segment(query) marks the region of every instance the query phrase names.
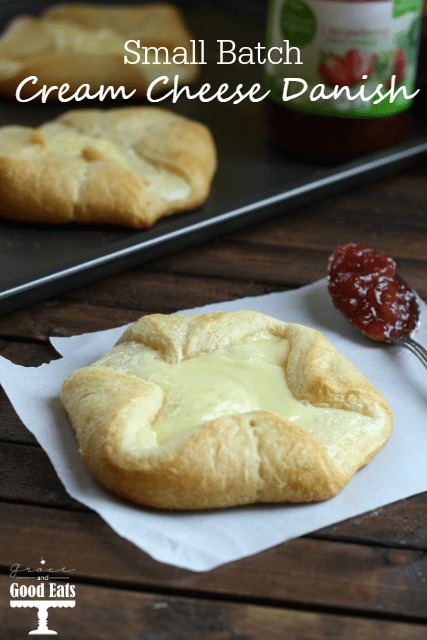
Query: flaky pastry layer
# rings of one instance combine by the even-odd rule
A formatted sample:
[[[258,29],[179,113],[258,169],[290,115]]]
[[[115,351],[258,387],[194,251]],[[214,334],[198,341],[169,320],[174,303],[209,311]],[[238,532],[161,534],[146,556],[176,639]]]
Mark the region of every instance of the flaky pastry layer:
[[[167,509],[208,509],[257,503],[322,501],[338,493],[357,471],[375,455],[388,439],[392,426],[391,411],[384,399],[361,374],[317,331],[301,325],[285,323],[257,312],[240,311],[186,316],[147,315],[127,329],[112,351],[105,354],[97,363],[72,373],[63,384],[61,399],[76,432],[84,460],[95,477],[112,492],[138,504]],[[305,406],[314,406],[319,415],[315,429],[308,429],[265,408],[215,417],[199,424],[189,425],[186,430],[160,444],[155,440],[156,424],[167,407],[167,398],[160,379],[154,382],[132,373],[126,346],[132,344],[132,353],[155,351],[155,357],[173,367],[190,359],[202,359],[206,354],[227,353],[236,345],[268,340],[270,336],[286,343],[285,356],[281,365],[284,381],[293,398]],[[342,414],[342,428],[331,432],[326,421],[322,424],[322,410],[339,410]],[[108,359],[116,358],[111,366]]]
[[[128,107],[106,110],[90,109],[72,110],[37,128],[10,125],[0,128],[0,217],[24,222],[105,224],[120,225],[138,229],[152,226],[159,218],[198,207],[204,203],[209,193],[216,166],[216,148],[210,132],[204,125],[164,109],[148,107]]]

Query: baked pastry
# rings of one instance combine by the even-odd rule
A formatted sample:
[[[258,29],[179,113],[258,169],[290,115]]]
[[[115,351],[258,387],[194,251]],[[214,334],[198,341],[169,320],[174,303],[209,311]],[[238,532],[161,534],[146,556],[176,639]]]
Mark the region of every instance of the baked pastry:
[[[0,128],[0,217],[26,222],[115,224],[136,228],[148,228],[161,217],[200,206],[207,197],[216,165],[216,150],[211,134],[204,125],[166,110],[148,107],[129,107],[121,109],[103,110],[92,109],[70,111],[36,129],[22,126],[7,126]]]
[[[324,500],[334,495],[378,452],[390,435],[392,423],[391,411],[383,398],[357,370],[317,331],[302,325],[286,323],[257,312],[240,311],[184,316],[149,315],[142,318],[125,331],[120,340],[94,364],[74,372],[64,382],[60,398],[76,432],[84,460],[95,477],[110,491],[138,504],[167,509],[208,509],[263,502],[306,502]]]
[[[37,86],[60,86],[67,83],[73,93],[83,84],[89,84],[94,90],[101,85],[116,87],[124,86],[128,92],[135,90],[134,96],[144,98],[151,82],[158,76],[167,76],[171,84],[175,75],[179,75],[180,84],[189,84],[198,77],[198,67],[193,60],[193,52],[190,33],[179,10],[171,4],[158,3],[129,6],[107,6],[79,4],[66,4],[50,7],[39,17],[20,15],[11,21],[0,38],[0,93],[13,97],[19,84],[28,77],[36,76],[38,80]],[[161,47],[166,48],[170,64],[152,64],[156,61],[154,49],[148,52],[147,59],[151,64],[124,64],[125,44],[129,40],[139,40],[142,47],[159,47],[159,54],[166,53]],[[35,86],[26,82],[20,91],[20,96],[27,99],[35,94]],[[178,46],[188,63],[176,64],[172,53]],[[58,100],[58,92],[52,91],[47,99]],[[127,54],[132,63],[137,57],[133,54]],[[160,89],[153,87],[153,95]],[[163,90],[169,85],[158,85]],[[136,45],[132,45],[132,50],[137,51]]]

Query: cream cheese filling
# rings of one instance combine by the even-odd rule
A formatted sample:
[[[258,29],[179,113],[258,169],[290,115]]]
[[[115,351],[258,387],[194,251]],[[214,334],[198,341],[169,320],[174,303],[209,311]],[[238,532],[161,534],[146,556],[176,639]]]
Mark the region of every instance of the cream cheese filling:
[[[135,342],[121,343],[105,354],[94,364],[111,367],[120,372],[131,373],[160,386],[165,393],[165,402],[152,427],[156,434],[157,445],[161,445],[184,433],[191,431],[201,424],[218,417],[259,410],[267,410],[302,427],[324,446],[331,457],[339,459],[356,434],[369,441],[380,424],[374,418],[355,412],[335,408],[315,406],[298,400],[292,394],[287,383],[284,367],[289,347],[289,341],[273,336],[256,339],[249,339],[236,345],[172,364],[166,363],[158,352]],[[151,441],[145,446],[153,446]],[[145,445],[139,442],[138,448]]]

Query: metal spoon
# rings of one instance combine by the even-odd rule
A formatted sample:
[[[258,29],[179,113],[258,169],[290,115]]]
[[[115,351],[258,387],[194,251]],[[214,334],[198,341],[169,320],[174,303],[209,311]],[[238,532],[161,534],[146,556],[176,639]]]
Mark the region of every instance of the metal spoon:
[[[348,243],[337,247],[328,259],[328,289],[334,304],[357,330],[374,341],[396,345],[405,347],[420,359],[422,364],[427,368],[427,350],[411,337],[420,326],[420,299],[412,288],[397,274],[395,260],[387,254],[379,255],[372,248],[365,244]],[[387,290],[391,314],[382,315],[383,304],[381,296],[386,296]],[[394,314],[395,322],[390,324]]]
[[[427,368],[427,349],[412,338],[410,334],[401,333],[403,334],[396,336],[384,340],[386,343],[405,347],[419,358],[423,365]],[[420,308],[417,298],[416,300],[416,314],[414,320],[414,325],[411,334],[418,330],[420,322]]]
[[[427,350],[410,336],[419,329],[420,323],[420,309],[418,297],[414,290],[409,287],[405,281],[404,286],[414,295],[412,301],[414,314],[412,324],[398,334],[395,327],[392,336],[379,335],[372,336],[368,330],[364,330],[356,324],[350,321],[354,328],[367,337],[376,342],[395,345],[404,347],[417,356],[423,365],[427,368]]]
[[[401,336],[392,338],[387,341],[390,344],[392,344],[405,347],[419,358],[423,365],[427,368],[427,350],[420,344],[407,335],[403,335]]]

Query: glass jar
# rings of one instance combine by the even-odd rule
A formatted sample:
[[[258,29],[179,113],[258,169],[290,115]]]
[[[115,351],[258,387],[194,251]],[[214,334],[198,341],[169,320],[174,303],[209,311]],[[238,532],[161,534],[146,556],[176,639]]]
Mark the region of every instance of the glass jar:
[[[272,138],[277,143],[289,150],[317,159],[332,160],[345,160],[376,151],[398,143],[403,140],[408,130],[409,110],[413,100],[421,22],[421,0],[270,0],[266,47],[272,52],[266,66],[265,84],[269,92],[267,116]]]

